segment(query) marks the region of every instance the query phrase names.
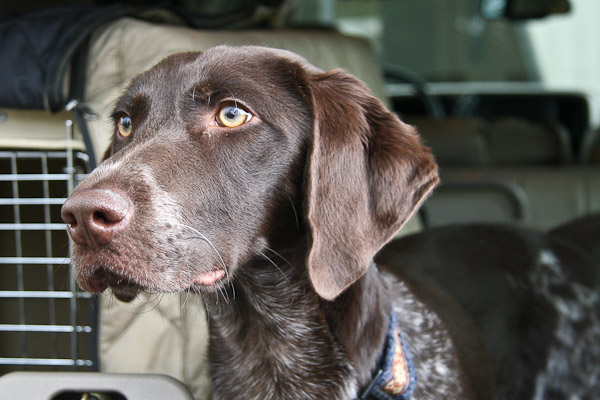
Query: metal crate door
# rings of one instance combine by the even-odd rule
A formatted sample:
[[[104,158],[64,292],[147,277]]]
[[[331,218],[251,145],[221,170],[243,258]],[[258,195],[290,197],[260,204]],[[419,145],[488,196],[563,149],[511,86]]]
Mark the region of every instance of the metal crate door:
[[[69,247],[65,226],[60,217],[60,209],[73,186],[87,170],[87,154],[68,151],[0,151],[0,375],[14,370],[33,370],[38,371],[73,370],[94,371],[98,369],[97,332],[97,309],[94,298],[78,289],[70,270]]]

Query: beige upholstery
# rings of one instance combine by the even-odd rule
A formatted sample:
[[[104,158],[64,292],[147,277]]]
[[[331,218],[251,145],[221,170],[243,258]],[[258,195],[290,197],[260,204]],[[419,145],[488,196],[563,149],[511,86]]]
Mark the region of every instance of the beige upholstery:
[[[442,186],[424,206],[433,225],[439,225],[451,222],[468,222],[484,220],[498,222],[517,222],[537,229],[546,230],[587,214],[600,211],[600,168],[593,166],[549,167],[537,166],[527,167],[516,166],[497,168],[463,168],[455,167],[441,168],[441,180],[451,188],[444,190]],[[515,201],[522,202],[523,209],[519,211],[519,206]]]
[[[73,124],[74,137],[75,139],[67,143],[66,138],[67,138],[65,121],[72,118],[71,114],[66,111],[55,114],[43,111],[29,110],[2,109],[0,112],[1,116],[0,121],[0,148],[25,149],[36,149],[49,150],[64,149],[70,146],[75,149],[82,150],[85,148],[78,130]]]
[[[425,205],[427,221],[432,225],[477,221],[518,223],[530,227],[544,230],[600,209],[600,168],[594,165],[594,146],[591,140],[586,145],[586,166],[576,167],[567,131],[560,125],[540,124],[513,117],[499,119],[489,123],[475,119],[411,120],[418,127],[426,142],[430,146],[439,164],[442,183]]]
[[[503,118],[490,125],[489,136],[490,157],[493,165],[554,165],[572,163],[573,155],[571,150],[567,131],[560,124],[549,125],[534,123],[518,118]]]
[[[485,121],[477,119],[446,119],[442,120],[424,119],[408,119],[407,122],[416,126],[424,140],[425,144],[430,147],[440,165],[451,166],[488,165],[490,161],[489,148],[486,133],[488,129],[488,125]]]
[[[160,373],[176,377],[188,386],[197,400],[211,398],[210,381],[207,361],[208,337],[205,310],[200,296],[191,294],[148,295],[142,296],[131,303],[123,303],[117,300],[109,293],[104,293],[101,298],[100,333],[100,364],[103,372],[121,373]]]
[[[572,164],[574,157],[570,144],[568,133],[564,127],[558,124],[546,124],[534,123],[520,118],[506,117],[494,121],[490,123],[479,119],[445,119],[441,120],[423,119],[411,119],[407,121],[418,127],[425,141],[432,149],[440,166],[478,166],[489,165],[493,166],[538,165],[557,165]]]

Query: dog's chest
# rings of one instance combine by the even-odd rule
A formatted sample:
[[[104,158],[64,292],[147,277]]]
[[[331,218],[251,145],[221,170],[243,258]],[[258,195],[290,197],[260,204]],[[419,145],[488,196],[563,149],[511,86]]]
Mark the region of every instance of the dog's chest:
[[[347,358],[324,324],[315,304],[305,297],[268,300],[268,295],[264,294],[260,300],[250,305],[238,298],[213,310],[209,309],[210,330],[211,336],[210,355],[215,395],[222,399],[236,398],[261,399],[312,399],[316,398],[343,399],[354,398],[356,391],[353,370]]]

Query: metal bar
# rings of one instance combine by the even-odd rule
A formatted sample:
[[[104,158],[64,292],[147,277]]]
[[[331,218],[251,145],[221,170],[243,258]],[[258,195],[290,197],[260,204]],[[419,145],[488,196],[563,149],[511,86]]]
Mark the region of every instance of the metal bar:
[[[14,155],[19,158],[39,158],[41,154],[45,153],[42,151],[0,151],[0,157],[9,158],[13,156]],[[65,153],[64,151],[55,151],[51,153],[58,154],[62,154],[62,157],[64,157]]]
[[[0,157],[6,158],[10,158],[14,155],[18,158],[33,158],[38,159],[43,153],[47,154],[49,158],[65,158],[66,154],[66,151],[49,151],[48,152],[42,151],[0,151]]]
[[[56,238],[52,231],[66,231],[66,223],[53,223],[55,207],[64,204],[65,198],[52,197],[52,192],[64,185],[70,194],[76,183],[87,177],[87,173],[77,173],[82,170],[75,167],[75,162],[83,161],[87,165],[89,158],[85,153],[74,152],[71,147],[64,151],[0,151],[0,158],[7,158],[11,166],[10,173],[0,174],[0,182],[6,182],[12,185],[12,194],[6,194],[0,200],[0,206],[12,207],[13,219],[0,224],[0,230],[13,235],[15,244],[14,257],[0,257],[0,268],[16,268],[16,290],[0,291],[0,299],[17,298],[18,318],[12,323],[0,324],[0,331],[20,339],[17,349],[19,355],[15,358],[0,358],[0,365],[18,365],[25,369],[37,366],[71,367],[76,370],[80,367],[96,367],[97,348],[95,348],[97,337],[94,317],[91,322],[80,320],[78,298],[94,302],[95,296],[80,290],[71,271],[69,278],[69,290],[55,290],[55,281],[54,270],[56,265],[69,265],[71,256],[61,257],[54,257],[53,243]],[[47,290],[26,290],[25,269],[27,265],[39,265],[46,269],[47,283]],[[52,345],[47,358],[29,358],[29,342],[32,332],[43,333],[50,336]],[[28,324],[30,318],[25,313],[28,299],[42,299],[48,310],[48,318],[44,324]],[[28,257],[23,247],[28,237],[26,231],[43,231],[44,236],[45,250],[40,250],[45,257]],[[43,207],[43,221],[21,223],[25,210],[24,206]],[[56,305],[58,301],[69,301],[69,322],[65,325],[58,325]],[[21,182],[31,182],[39,187],[43,193],[32,194],[33,197],[20,198]],[[22,159],[37,159],[41,168],[26,174],[20,174]],[[69,335],[70,346],[70,354],[59,354],[57,343],[59,334]],[[79,341],[84,340],[81,333],[89,335],[91,356],[79,354]],[[66,161],[66,167],[58,172],[49,164],[49,160],[62,160]],[[66,126],[67,134],[72,136],[72,125],[69,120]]]
[[[73,297],[82,298],[92,298],[93,295],[89,293],[77,291],[76,293],[69,291],[52,291],[54,292],[46,291],[0,291],[0,298],[20,298],[24,299],[26,298],[49,299],[51,298],[56,299],[72,299]]]
[[[56,309],[56,303],[54,298],[48,298],[48,315],[50,325],[57,326]],[[52,241],[52,234],[51,230],[47,229],[44,231],[45,241],[45,256],[49,258],[53,256]],[[54,276],[53,265],[46,265],[47,287],[49,292],[54,292]],[[55,359],[58,358],[58,341],[56,332],[51,332],[50,334],[51,350],[50,348],[51,357]],[[42,172],[42,175],[47,176],[49,175],[48,163],[48,158],[45,152],[40,160]],[[43,193],[43,197],[46,199],[50,199],[50,186],[48,178],[42,181]],[[51,214],[49,204],[45,203],[44,206],[44,223],[48,225],[51,223]]]
[[[63,159],[67,158],[68,151],[62,150],[64,151],[0,151],[0,158],[11,158],[14,154],[17,158],[24,159],[35,159],[40,158],[44,153],[50,159]],[[83,161],[86,165],[89,165],[89,155],[83,152],[75,152],[75,157],[79,160]],[[79,180],[84,179],[79,177],[81,176],[86,177],[84,176],[88,174],[75,174],[76,178]],[[69,151],[73,152],[71,146]]]
[[[70,263],[70,258],[66,257],[0,257],[0,264],[26,264],[30,265],[35,264],[42,264],[40,265],[52,264],[65,265]]]
[[[65,181],[70,178],[68,174],[48,174],[50,173],[35,174],[0,174],[0,181]]]
[[[9,365],[32,366],[58,366],[89,367],[93,366],[93,362],[91,360],[69,359],[50,359],[30,358],[0,358],[0,365]]]
[[[78,333],[88,333],[92,332],[92,328],[89,326],[75,326],[75,327],[68,325],[27,325],[5,324],[0,324],[0,332],[25,332],[66,333],[70,333],[74,331]],[[57,357],[51,357],[54,358],[59,358]]]
[[[0,198],[0,205],[62,205],[66,199],[62,198],[12,198],[14,199],[8,198]]]
[[[69,175],[69,179],[67,181],[67,194],[70,195],[74,188],[74,175],[76,171],[74,167],[73,150],[71,146],[70,138],[72,138],[73,134],[73,121],[69,120],[65,121],[67,142],[66,156],[66,160],[67,164],[65,170],[65,172]]]
[[[18,291],[24,291],[24,277],[23,264],[17,262],[16,266],[17,282],[16,281]],[[16,259],[22,258],[22,240],[21,231],[14,230]],[[24,298],[20,297],[19,296],[17,305],[19,316],[19,323],[24,325],[26,320],[25,313],[25,305]],[[25,332],[20,332],[20,347],[21,357],[27,357],[27,336]],[[10,158],[11,162],[11,174],[18,174],[17,159],[16,154],[12,153]],[[16,224],[20,224],[20,210],[19,205],[14,204],[13,207],[13,220]],[[19,187],[17,181],[12,181],[12,192],[13,198],[19,198]]]
[[[0,231],[47,231],[48,234],[51,231],[63,231],[67,228],[67,224],[63,224],[44,222],[46,223],[38,223],[16,224],[0,224]],[[43,206],[48,207],[48,203]]]
[[[74,175],[76,171],[74,167],[73,150],[71,146],[73,135],[73,123],[70,119],[65,122],[66,126],[67,152],[66,162],[67,160],[66,172],[70,175],[70,179],[67,180],[67,194],[71,194],[74,188]],[[77,326],[77,299],[74,295],[70,301],[70,322],[73,327]],[[78,339],[77,335],[74,331],[70,336],[71,358],[75,361],[78,357]],[[77,286],[73,269],[70,270],[69,279],[71,292],[75,294],[77,290]],[[71,246],[69,241],[69,258],[71,255]],[[77,366],[75,364],[72,369],[77,370]]]

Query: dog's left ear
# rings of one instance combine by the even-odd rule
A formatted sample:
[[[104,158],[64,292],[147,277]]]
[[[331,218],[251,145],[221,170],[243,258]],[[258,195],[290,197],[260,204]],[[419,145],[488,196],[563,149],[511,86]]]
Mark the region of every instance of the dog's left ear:
[[[309,277],[317,293],[325,299],[332,300],[364,274],[376,252],[397,232],[416,210],[438,182],[437,166],[429,150],[421,142],[414,128],[402,122],[371,94],[364,84],[352,76],[339,69],[312,77],[311,88],[314,111],[314,134],[309,152],[306,176],[306,210],[311,238],[311,242],[307,261]]]

